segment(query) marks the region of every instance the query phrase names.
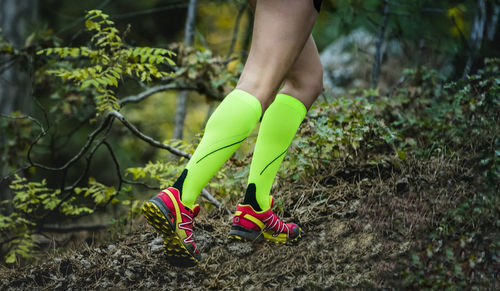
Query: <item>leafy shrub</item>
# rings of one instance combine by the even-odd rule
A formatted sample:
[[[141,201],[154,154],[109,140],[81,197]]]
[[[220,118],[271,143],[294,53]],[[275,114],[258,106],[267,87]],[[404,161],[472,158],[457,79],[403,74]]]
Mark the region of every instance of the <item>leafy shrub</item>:
[[[369,103],[367,96],[374,93],[366,91],[363,97],[340,97],[330,102],[316,103],[309,112],[307,118],[299,129],[297,136],[292,143],[292,147],[285,159],[281,173],[283,177],[293,172],[292,178],[297,179],[305,176],[312,170],[318,169],[321,164],[329,164],[333,161],[351,161],[355,158],[374,163],[379,163],[378,156],[391,151],[395,154],[393,144],[398,137],[394,130],[385,125],[374,109],[374,105]]]
[[[498,196],[500,183],[500,150],[500,126],[498,122],[500,115],[500,73],[499,69],[500,59],[485,60],[485,66],[475,74],[464,80],[433,86],[440,95],[434,94],[424,97],[424,107],[405,111],[400,104],[394,123],[407,138],[413,138],[418,141],[412,151],[418,155],[427,156],[442,152],[450,154],[458,153],[466,159],[469,165],[478,173],[477,178],[470,186],[475,194],[464,199],[457,208],[452,210],[442,218],[437,228],[429,237],[429,242],[425,248],[412,253],[411,258],[402,260],[399,264],[400,272],[397,280],[401,280],[401,287],[412,288],[465,288],[469,289],[492,288],[498,280],[498,271],[500,267],[500,200]],[[410,144],[401,145],[409,148]]]

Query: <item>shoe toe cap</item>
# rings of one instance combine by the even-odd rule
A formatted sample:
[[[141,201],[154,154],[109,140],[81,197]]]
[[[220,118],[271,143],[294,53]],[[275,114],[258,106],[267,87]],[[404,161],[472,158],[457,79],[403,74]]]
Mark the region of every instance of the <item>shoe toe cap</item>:
[[[301,230],[298,226],[299,225],[293,224],[291,230],[292,228],[292,232],[290,234],[289,239],[293,239],[297,238],[300,234]]]

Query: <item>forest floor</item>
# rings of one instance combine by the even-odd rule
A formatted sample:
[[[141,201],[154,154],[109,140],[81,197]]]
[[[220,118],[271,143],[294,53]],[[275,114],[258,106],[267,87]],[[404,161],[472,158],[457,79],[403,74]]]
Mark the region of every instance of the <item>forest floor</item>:
[[[229,242],[227,236],[232,216],[226,211],[205,207],[195,222],[195,237],[204,257],[198,265],[190,268],[174,267],[167,262],[162,254],[161,240],[142,217],[134,222],[135,227],[129,233],[120,235],[117,239],[91,244],[81,243],[81,248],[56,254],[49,254],[37,264],[12,268],[0,267],[0,290],[55,289],[65,290],[84,289],[230,289],[259,290],[263,289],[310,290],[356,288],[391,288],[398,261],[406,259],[411,251],[420,248],[439,219],[450,209],[456,206],[471,188],[473,176],[464,162],[458,158],[435,157],[429,160],[409,159],[403,163],[395,157],[377,165],[366,163],[347,163],[332,165],[327,169],[319,169],[308,181],[294,182],[281,178],[273,190],[278,211],[285,220],[299,223],[306,234],[297,244],[285,246],[259,243]],[[225,205],[231,211],[237,201],[226,201]]]

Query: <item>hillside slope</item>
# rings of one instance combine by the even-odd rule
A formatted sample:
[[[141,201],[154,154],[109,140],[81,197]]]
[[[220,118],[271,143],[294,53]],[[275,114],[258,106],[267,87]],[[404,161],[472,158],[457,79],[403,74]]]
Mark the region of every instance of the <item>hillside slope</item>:
[[[293,184],[285,179],[280,180],[274,191],[278,206],[282,202],[283,218],[300,223],[305,232],[304,237],[295,245],[280,246],[258,243],[229,242],[226,238],[230,225],[231,215],[216,209],[202,211],[195,223],[195,235],[204,257],[199,265],[189,268],[174,267],[167,263],[162,253],[161,240],[143,218],[136,220],[136,229],[113,242],[89,246],[84,243],[78,251],[70,251],[61,255],[49,255],[40,265],[9,269],[3,267],[0,271],[0,290],[49,289],[126,289],[176,289],[180,288],[199,289],[295,289],[302,290],[351,287],[386,287],[392,284],[389,274],[393,272],[398,259],[407,257],[411,249],[420,246],[422,239],[439,218],[459,201],[449,197],[460,197],[467,192],[470,175],[457,159],[449,160],[442,159],[423,162],[415,159],[397,167],[390,161],[385,167],[357,164],[332,165],[331,169],[324,169],[311,180]],[[236,201],[231,201],[226,204],[234,207]]]

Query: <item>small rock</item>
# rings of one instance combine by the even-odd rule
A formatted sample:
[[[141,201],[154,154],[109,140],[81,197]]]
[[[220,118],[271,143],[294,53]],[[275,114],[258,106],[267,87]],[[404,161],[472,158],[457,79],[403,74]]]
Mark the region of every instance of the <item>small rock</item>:
[[[131,271],[127,269],[125,272],[125,277],[129,279],[132,279],[133,275],[134,275],[132,271],[131,273]]]
[[[124,260],[128,260],[132,259],[132,256],[128,255],[123,255],[120,257]]]
[[[149,289],[150,288],[156,286],[156,283],[150,280],[149,280],[145,282],[144,285],[145,287]]]
[[[405,193],[409,191],[409,182],[407,177],[404,177],[396,182],[396,194],[400,195]]]
[[[158,253],[162,251],[163,249],[163,240],[160,236],[149,243],[148,246],[153,253]]]
[[[335,213],[334,216],[338,218],[351,218],[356,216],[357,212],[355,209],[350,209],[352,210],[349,210],[342,212]]]
[[[89,269],[91,267],[91,263],[88,261],[84,259],[83,258],[80,262],[81,264],[84,268],[85,269]]]
[[[121,249],[119,249],[111,256],[116,257],[120,256],[122,252]]]
[[[110,251],[114,251],[116,248],[116,246],[112,244],[108,245],[107,249]]]
[[[161,245],[154,245],[150,246],[150,249],[152,253],[159,253],[163,251],[163,246]]]
[[[202,252],[208,252],[208,251],[214,244],[214,239],[212,235],[210,233],[206,232],[199,232],[198,234],[197,232],[196,238],[197,244],[200,245],[200,248]]]
[[[140,236],[140,240],[143,241],[147,240],[149,235],[147,234],[143,234]]]
[[[253,245],[249,242],[233,242],[228,245],[228,248],[229,252],[237,256],[241,257],[249,255],[254,251],[253,249]]]

